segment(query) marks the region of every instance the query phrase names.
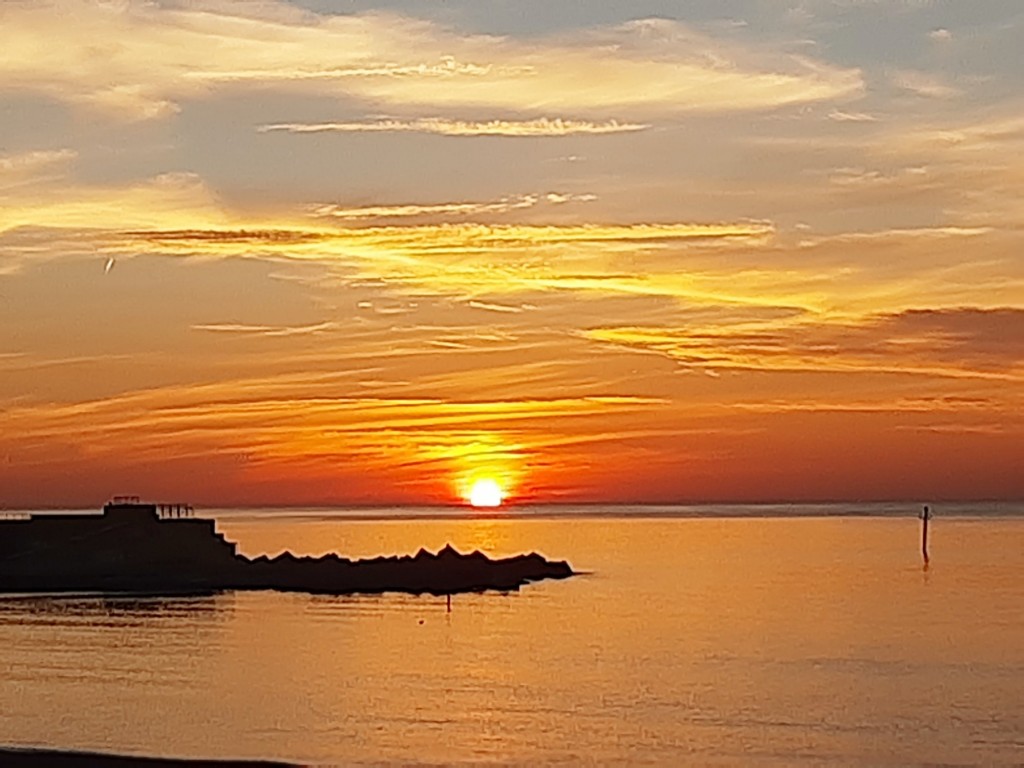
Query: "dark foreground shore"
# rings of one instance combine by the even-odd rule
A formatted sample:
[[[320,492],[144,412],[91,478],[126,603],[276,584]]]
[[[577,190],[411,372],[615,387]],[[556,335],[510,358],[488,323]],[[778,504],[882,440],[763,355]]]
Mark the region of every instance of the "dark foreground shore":
[[[198,760],[114,755],[110,754],[70,751],[0,747],[0,764],[6,768],[89,768],[93,766],[100,768],[130,768],[134,766],[157,768],[165,767],[172,768],[271,768],[287,766],[292,764],[267,761]]]

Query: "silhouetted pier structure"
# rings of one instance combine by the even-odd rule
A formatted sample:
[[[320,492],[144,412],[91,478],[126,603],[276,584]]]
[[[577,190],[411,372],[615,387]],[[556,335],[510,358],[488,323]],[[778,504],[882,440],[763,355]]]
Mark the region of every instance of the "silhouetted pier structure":
[[[190,518],[194,517],[194,510],[191,505],[180,503],[167,504],[167,503],[156,504],[156,513],[159,519],[165,519]]]
[[[131,509],[142,513],[150,512],[162,520],[191,518],[195,516],[194,509],[191,505],[183,503],[142,503],[139,496],[115,496],[104,508],[105,514],[112,510],[121,509]]]

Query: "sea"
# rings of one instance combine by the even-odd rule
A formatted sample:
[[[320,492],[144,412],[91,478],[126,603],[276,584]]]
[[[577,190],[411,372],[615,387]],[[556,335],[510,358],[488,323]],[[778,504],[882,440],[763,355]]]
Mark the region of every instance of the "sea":
[[[449,613],[443,598],[397,594],[334,597],[270,592],[225,593],[202,597],[16,596],[0,597],[0,744],[187,758],[265,758],[312,765],[1024,766],[1024,503],[934,504],[929,536],[930,564],[922,566],[920,505],[908,504],[515,507],[483,513],[455,508],[199,510],[247,555],[339,553],[352,557],[405,554],[446,545],[502,556],[532,551],[570,562],[580,576],[528,585],[517,592],[455,595]]]

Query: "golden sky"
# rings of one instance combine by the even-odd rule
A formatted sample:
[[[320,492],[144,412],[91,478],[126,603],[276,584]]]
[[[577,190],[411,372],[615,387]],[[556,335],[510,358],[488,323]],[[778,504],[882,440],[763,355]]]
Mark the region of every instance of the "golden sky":
[[[1024,497],[1024,179],[1024,11],[1015,0],[723,0],[607,2],[348,0],[8,0],[0,5],[0,507],[95,506],[117,492],[191,501],[201,505],[458,503],[474,480],[492,478],[516,502],[1018,499]]]

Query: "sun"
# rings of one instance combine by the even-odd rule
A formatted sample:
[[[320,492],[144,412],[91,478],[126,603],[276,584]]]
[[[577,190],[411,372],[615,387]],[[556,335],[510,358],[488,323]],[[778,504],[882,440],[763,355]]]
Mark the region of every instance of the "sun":
[[[468,499],[470,503],[473,507],[497,507],[501,505],[504,493],[498,483],[490,479],[481,479],[474,482],[471,488]]]

